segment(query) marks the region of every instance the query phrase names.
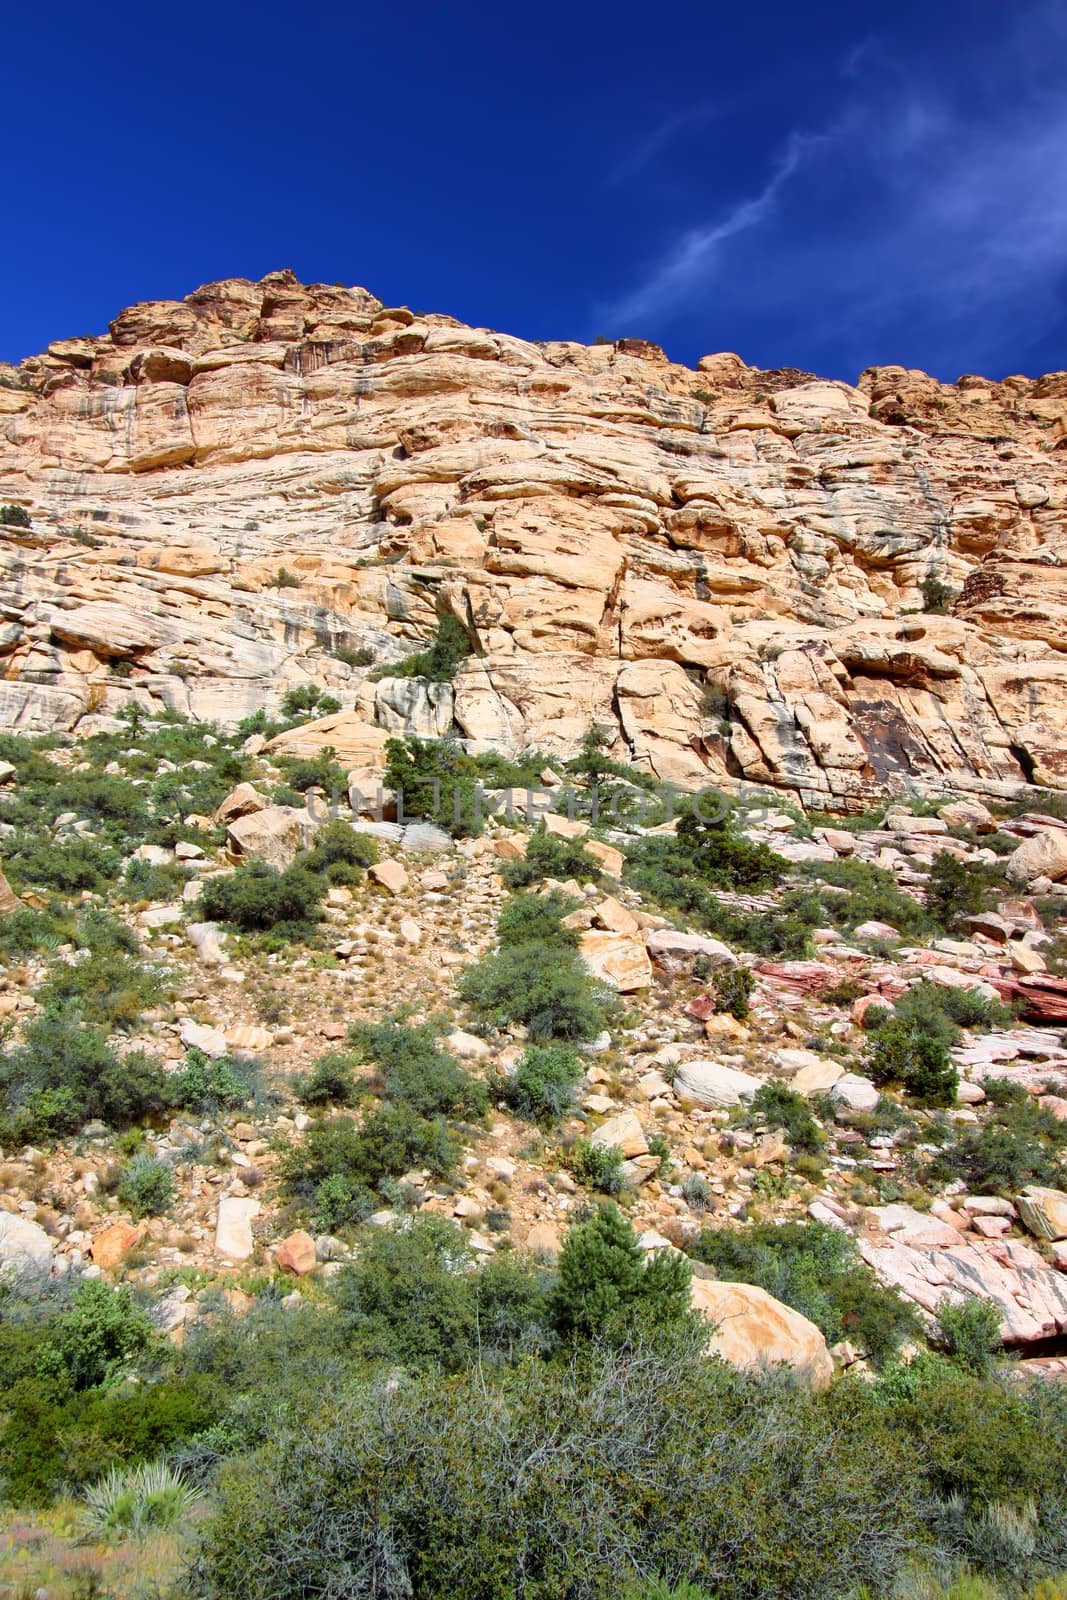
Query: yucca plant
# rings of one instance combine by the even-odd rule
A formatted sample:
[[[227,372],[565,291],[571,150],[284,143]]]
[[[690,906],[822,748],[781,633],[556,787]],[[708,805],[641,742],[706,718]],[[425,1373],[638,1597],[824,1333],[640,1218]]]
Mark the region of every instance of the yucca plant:
[[[116,1467],[87,1489],[84,1497],[90,1523],[96,1531],[106,1536],[123,1534],[139,1537],[153,1531],[173,1528],[181,1523],[201,1496],[187,1481],[181,1472],[161,1460],[125,1470]]]

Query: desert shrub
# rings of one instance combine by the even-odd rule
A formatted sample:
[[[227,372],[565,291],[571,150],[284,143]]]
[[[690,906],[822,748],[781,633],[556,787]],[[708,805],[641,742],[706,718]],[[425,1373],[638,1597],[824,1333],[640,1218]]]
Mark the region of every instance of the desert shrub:
[[[796,1150],[814,1153],[821,1149],[825,1141],[823,1133],[811,1112],[810,1105],[804,1096],[775,1081],[770,1081],[761,1085],[752,1098],[746,1120],[752,1122],[759,1120],[766,1121],[772,1127],[783,1129],[790,1145]]]
[[[161,1460],[127,1469],[113,1468],[102,1478],[85,1490],[84,1501],[91,1525],[98,1534],[107,1537],[123,1535],[141,1536],[149,1532],[180,1527],[201,1495],[185,1479],[181,1472]]]
[[[568,1153],[568,1162],[571,1171],[578,1181],[604,1194],[615,1195],[621,1191],[624,1182],[622,1172],[623,1156],[621,1150],[614,1146],[596,1145],[586,1139],[578,1139],[571,1147]]]
[[[1017,1114],[1003,1116],[998,1124],[988,1120],[979,1127],[966,1129],[955,1143],[937,1154],[930,1163],[929,1176],[936,1182],[963,1181],[972,1192],[999,1194],[1009,1198],[1031,1182],[1061,1188],[1067,1181],[1067,1168],[1058,1155],[1062,1124],[1054,1131],[1032,1114],[1041,1108],[1020,1106]]]
[[[892,1015],[923,1031],[931,1033],[950,1046],[958,1041],[960,1027],[981,1030],[1010,1025],[1013,1019],[1010,1010],[976,989],[949,989],[924,980],[907,990],[894,1004]]]
[[[462,661],[471,654],[471,644],[466,631],[460,622],[453,615],[445,615],[439,619],[434,639],[426,649],[414,653],[403,660],[383,666],[375,675],[381,677],[419,677],[434,682],[451,682]]]
[[[280,589],[287,588],[298,588],[302,585],[300,578],[288,569],[283,566],[278,568],[274,576],[270,581],[270,586]]]
[[[276,1439],[249,1460],[226,1468],[196,1574],[197,1592],[209,1600],[256,1600],[264,1594],[360,1594],[378,1600],[414,1593],[424,1600],[461,1596],[476,1600],[617,1600],[640,1573],[662,1574],[734,1600],[837,1600],[849,1593],[889,1594],[923,1536],[920,1520],[921,1487],[882,1416],[859,1394],[850,1411],[784,1382],[747,1378],[702,1357],[697,1339],[679,1336],[667,1355],[653,1354],[647,1345],[582,1351],[570,1361],[522,1363],[487,1384],[484,1372],[383,1383],[329,1399],[314,1428],[282,1424]]]
[[[310,872],[324,875],[331,884],[350,885],[363,881],[366,868],[378,861],[378,848],[373,836],[357,832],[348,824],[337,818],[323,826],[316,835],[313,847],[301,857],[301,864]]]
[[[589,976],[576,952],[569,952],[555,942],[538,940],[502,948],[463,971],[458,987],[459,996],[486,1021],[499,1028],[516,1023],[526,1026],[529,1038],[536,1042],[592,1039],[603,1030],[606,1020],[606,1000]]]
[[[135,1024],[144,1008],[159,997],[166,986],[161,970],[143,963],[125,949],[87,946],[88,952],[79,959],[55,962],[43,983],[35,990],[35,997],[45,1009],[54,1009],[75,1005],[86,1022],[112,1030]]]
[[[946,1297],[937,1306],[939,1341],[951,1361],[963,1370],[979,1377],[986,1375],[991,1367],[993,1355],[1001,1349],[1001,1316],[995,1304],[990,1300],[978,1298],[954,1301]]]
[[[919,1332],[916,1311],[893,1290],[883,1287],[861,1259],[850,1235],[823,1223],[762,1223],[740,1229],[704,1229],[689,1249],[694,1258],[712,1267],[722,1279],[754,1283],[806,1316],[820,1328],[830,1345],[847,1337],[881,1366],[903,1341]]]
[[[906,937],[919,938],[932,932],[932,922],[924,907],[900,889],[891,873],[870,863],[850,858],[825,863],[821,862],[802,864],[798,871],[812,882],[812,888],[822,901],[822,920],[850,930],[867,921],[884,921]],[[848,891],[847,895],[821,893],[819,886],[823,884]]]
[[[31,520],[29,512],[22,506],[11,504],[0,506],[0,526],[15,527],[23,529],[31,528]]]
[[[0,1056],[0,1138],[6,1144],[46,1141],[72,1133],[83,1123],[97,1117],[117,1129],[162,1113],[170,1103],[167,1076],[160,1064],[137,1049],[119,1056],[101,1032],[84,1025],[77,1012],[45,1011],[25,1027],[24,1042]]]
[[[547,768],[552,768],[557,758],[552,753],[535,749],[521,752],[512,758],[495,751],[482,752],[472,758],[477,775],[486,787],[494,789],[533,789],[541,787],[541,773]]]
[[[688,856],[693,873],[707,884],[724,889],[753,891],[770,888],[777,884],[788,870],[788,863],[764,844],[753,844],[738,831],[732,814],[727,814],[722,820],[705,821],[693,810],[679,818],[676,841],[680,851]]]
[[[559,944],[563,946],[576,947],[579,939],[578,931],[564,926],[563,919],[579,904],[575,899],[565,896],[558,889],[544,895],[527,892],[513,893],[506,900],[498,918],[497,931],[499,941],[502,946],[516,946],[533,941]]]
[[[959,593],[942,579],[933,574],[928,574],[920,582],[919,586],[923,601],[923,612],[934,614],[946,614],[951,608]]]
[[[452,740],[426,741],[411,736],[387,741],[385,749],[387,763],[383,783],[403,798],[404,816],[430,818],[456,838],[480,836],[484,826],[476,763]]]
[[[411,1169],[424,1168],[442,1178],[453,1170],[459,1150],[443,1121],[421,1118],[408,1104],[382,1105],[359,1126],[348,1116],[318,1121],[309,1126],[303,1143],[284,1153],[279,1169],[290,1195],[304,1206],[314,1206],[324,1226],[338,1226],[360,1220],[381,1206],[380,1187],[386,1179],[397,1177]]]
[[[198,1049],[194,1048],[187,1051],[183,1064],[168,1080],[173,1105],[202,1116],[217,1116],[220,1112],[245,1107],[261,1095],[260,1069],[256,1062],[247,1058],[231,1057],[210,1058]]]
[[[58,1316],[38,1357],[38,1370],[77,1391],[114,1383],[128,1367],[133,1358],[145,1351],[155,1337],[148,1314],[134,1302],[130,1289],[125,1285],[113,1288],[99,1279],[83,1282],[74,1291],[70,1306]]]
[[[361,1093],[355,1079],[355,1068],[361,1064],[361,1057],[355,1053],[335,1051],[324,1054],[315,1063],[311,1072],[298,1078],[294,1085],[295,1095],[306,1106],[316,1106],[328,1104],[353,1105]]]
[[[521,1353],[543,1353],[555,1343],[548,1310],[546,1272],[516,1258],[496,1258],[477,1270],[460,1228],[447,1219],[426,1214],[397,1229],[375,1231],[362,1243],[356,1260],[339,1271],[330,1288],[349,1337],[364,1358],[398,1364],[409,1370],[459,1371],[473,1361],[492,1364],[511,1360]]]
[[[603,875],[602,864],[586,851],[580,839],[567,839],[554,834],[538,832],[530,836],[525,857],[505,863],[501,874],[507,886],[512,889],[521,889],[547,878],[563,881],[574,880],[580,883],[598,881]]]
[[[880,1025],[874,1033],[866,1060],[866,1072],[877,1086],[899,1082],[911,1097],[922,1105],[934,1107],[951,1105],[955,1102],[958,1085],[958,1074],[944,1041],[903,1017],[894,1017]]]
[[[613,1204],[601,1205],[590,1220],[570,1228],[559,1257],[557,1282],[550,1301],[552,1315],[563,1337],[581,1336],[609,1340],[633,1336],[635,1321],[648,1328],[684,1322],[691,1317],[689,1290],[692,1272],[684,1257],[672,1251],[658,1251],[646,1256],[631,1224]]]
[[[280,872],[263,863],[256,862],[238,868],[231,874],[206,878],[196,908],[202,919],[229,923],[244,931],[274,930],[295,938],[302,936],[320,916],[320,905],[324,890],[323,880],[297,863]]]
[[[117,1190],[117,1199],[138,1218],[159,1216],[168,1210],[174,1198],[174,1181],[171,1169],[166,1163],[146,1155],[136,1159],[122,1175]]]
[[[439,1048],[440,1026],[432,1021],[414,1025],[394,1016],[377,1023],[358,1023],[350,1030],[349,1041],[361,1059],[376,1064],[384,1092],[390,1101],[406,1104],[422,1117],[445,1116],[467,1118],[480,1117],[488,1107],[488,1092],[485,1084],[471,1075],[451,1054]]]
[[[811,928],[826,920],[823,906],[810,898],[790,893],[782,897],[780,913],[750,913],[725,904],[697,875],[691,858],[671,837],[645,837],[628,846],[624,881],[639,892],[646,902],[682,912],[688,920],[737,947],[758,954],[800,959],[809,953]]]
[[[325,747],[312,756],[281,757],[278,764],[284,776],[287,789],[298,796],[306,796],[310,789],[322,790],[327,796],[343,796],[347,791],[347,773],[335,760],[332,747]]]
[[[740,1021],[746,1019],[750,1012],[750,999],[755,987],[755,976],[746,966],[719,969],[712,978],[712,987],[717,1011],[728,1013]]]
[[[531,1045],[526,1048],[513,1074],[500,1079],[496,1090],[516,1115],[546,1127],[555,1126],[575,1104],[575,1089],[582,1072],[582,1064],[575,1050],[564,1045]]]
[[[965,917],[978,914],[986,908],[988,897],[987,881],[983,872],[973,864],[966,864],[949,852],[942,850],[935,855],[930,867],[925,888],[925,903],[927,912],[937,925],[949,933],[957,931]]]
[[[75,836],[61,839],[44,838],[19,831],[6,842],[4,858],[5,870],[16,888],[26,885],[54,889],[67,895],[85,891],[104,892],[119,873],[119,858],[115,851],[100,842]]]
[[[291,688],[283,695],[280,706],[281,716],[291,720],[309,716],[320,717],[329,716],[341,710],[341,703],[321,687],[313,684],[306,684]]]

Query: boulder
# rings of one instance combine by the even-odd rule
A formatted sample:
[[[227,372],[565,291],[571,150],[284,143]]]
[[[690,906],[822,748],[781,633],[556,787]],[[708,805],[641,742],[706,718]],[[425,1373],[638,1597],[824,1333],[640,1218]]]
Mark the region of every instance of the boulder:
[[[254,1199],[236,1196],[222,1197],[219,1203],[216,1227],[215,1252],[232,1260],[247,1260],[256,1248],[251,1225],[261,1211],[260,1201]]]
[[[144,1230],[120,1221],[106,1228],[94,1237],[90,1249],[90,1254],[95,1265],[105,1270],[113,1270],[122,1260],[139,1242]]]
[[[595,839],[587,839],[582,843],[586,853],[601,863],[604,871],[613,879],[621,879],[626,858],[621,851],[612,846]]]
[[[49,1276],[54,1251],[52,1242],[45,1230],[37,1224],[18,1214],[0,1212],[0,1281],[18,1281]]]
[[[1023,886],[1029,886],[1044,877],[1056,882],[1067,878],[1067,828],[1049,828],[1036,833],[1022,842],[1006,862],[1005,869],[1010,880]]]
[[[368,877],[394,897],[399,895],[409,886],[409,878],[406,870],[400,862],[394,859],[388,859],[371,866],[368,871]]]
[[[242,782],[224,798],[214,812],[214,820],[220,824],[225,824],[245,816],[268,809],[271,804],[270,800],[255,789],[251,783]]]
[[[239,862],[260,861],[281,871],[290,865],[299,851],[310,846],[317,828],[315,818],[306,810],[293,807],[271,805],[263,809],[240,816],[227,824],[227,844],[230,856]]]
[[[721,941],[705,935],[665,928],[650,930],[645,937],[646,947],[654,962],[662,963],[688,961],[697,956],[704,956],[724,965],[736,965],[737,958],[732,949]]]
[[[1016,1197],[1015,1204],[1020,1218],[1029,1231],[1039,1238],[1049,1241],[1056,1241],[1067,1238],[1067,1193],[1058,1190],[1037,1186],[1028,1186]]]
[[[210,1025],[197,1023],[193,1018],[185,1018],[181,1023],[179,1035],[182,1043],[189,1048],[197,1049],[212,1059],[217,1059],[225,1056],[230,1052],[227,1038],[221,1029]]]
[[[276,736],[265,746],[268,754],[308,757],[317,755],[327,747],[332,748],[339,763],[347,769],[358,768],[383,771],[385,764],[385,745],[390,735],[386,729],[376,726],[352,711],[345,711],[305,723]]]
[[[590,1136],[590,1144],[603,1148],[617,1147],[626,1158],[644,1156],[648,1151],[647,1139],[639,1120],[632,1112],[624,1111],[602,1123]]]
[[[870,1080],[860,1075],[852,1073],[845,1073],[830,1087],[829,1096],[832,1104],[837,1108],[857,1112],[868,1112],[876,1109],[881,1093]]]
[[[624,994],[650,987],[652,978],[651,964],[643,940],[638,936],[594,930],[590,930],[582,934],[579,945],[580,954],[594,977]]]
[[[787,1365],[816,1390],[828,1389],[834,1375],[834,1365],[823,1334],[811,1321],[755,1285],[697,1278],[691,1284],[692,1307],[714,1328],[708,1350],[740,1370],[758,1370]]]
[[[816,1095],[830,1091],[846,1073],[840,1063],[830,1058],[816,1058],[815,1062],[801,1067],[790,1080],[790,1087],[797,1093],[805,1095]]]
[[[726,1107],[740,1104],[743,1100],[753,1097],[765,1080],[713,1060],[698,1060],[678,1065],[673,1085],[674,1095],[684,1105],[710,1107]]]
[[[283,1270],[295,1276],[303,1276],[313,1271],[317,1264],[315,1240],[305,1231],[297,1230],[282,1241],[275,1248],[275,1258],[279,1267]]]
[[[621,935],[633,936],[639,933],[640,925],[635,915],[612,896],[607,896],[592,907],[592,916],[596,924],[606,931]]]

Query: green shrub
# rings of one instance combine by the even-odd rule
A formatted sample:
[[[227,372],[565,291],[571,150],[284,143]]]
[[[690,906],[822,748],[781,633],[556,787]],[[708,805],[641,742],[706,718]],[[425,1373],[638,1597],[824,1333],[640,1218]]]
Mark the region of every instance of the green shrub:
[[[54,963],[45,980],[35,992],[35,997],[45,1009],[61,1009],[75,1005],[86,1022],[112,1030],[134,1025],[147,1005],[158,999],[166,984],[159,968],[147,966],[123,949],[90,948],[86,958],[70,962],[62,961]]]
[[[42,1373],[76,1391],[112,1384],[123,1374],[133,1358],[147,1349],[155,1336],[147,1313],[136,1304],[127,1285],[113,1288],[100,1279],[85,1281],[75,1289],[69,1308],[59,1315],[37,1362]]]
[[[291,1196],[307,1205],[313,1203],[322,1217],[328,1207],[340,1208],[355,1221],[380,1207],[381,1201],[373,1196],[386,1179],[397,1177],[412,1169],[425,1168],[438,1177],[448,1177],[455,1165],[459,1149],[443,1121],[422,1118],[407,1104],[381,1106],[359,1126],[348,1116],[318,1121],[309,1126],[303,1143],[284,1153],[279,1169]]]
[[[6,842],[4,859],[6,872],[17,887],[27,885],[54,889],[66,894],[75,894],[83,891],[104,892],[119,874],[119,858],[115,851],[96,841],[75,836],[65,839],[47,839],[20,832]]]
[[[895,1017],[881,1024],[873,1035],[866,1062],[867,1074],[877,1086],[899,1082],[919,1104],[932,1107],[950,1106],[955,1102],[958,1086],[958,1074],[943,1040],[902,1017]]]
[[[920,581],[919,587],[922,595],[924,612],[935,614],[946,614],[951,608],[957,597],[957,591],[934,574],[929,574]]]
[[[790,1145],[796,1150],[814,1153],[822,1148],[825,1138],[812,1113],[808,1102],[803,1095],[777,1082],[770,1081],[761,1085],[753,1097],[746,1118],[750,1122],[763,1119],[773,1127],[783,1129]]]
[[[925,893],[926,911],[940,927],[949,933],[958,931],[967,916],[978,914],[986,908],[988,897],[986,880],[980,869],[972,864],[966,864],[948,851],[942,850],[934,856],[927,878]]]
[[[333,747],[325,747],[313,755],[284,757],[279,760],[279,765],[284,775],[288,791],[298,796],[306,796],[310,789],[322,790],[327,796],[346,794],[347,789],[347,775],[343,768],[335,762]]]
[[[744,950],[785,959],[802,958],[810,952],[810,929],[826,921],[826,912],[816,897],[787,893],[782,899],[779,913],[749,913],[724,904],[699,878],[693,859],[672,837],[645,837],[628,846],[624,881],[639,892],[645,902],[680,911],[704,930]]]
[[[318,1059],[310,1074],[299,1077],[294,1084],[294,1091],[298,1099],[306,1106],[318,1106],[327,1104],[352,1105],[358,1099],[360,1091],[355,1081],[354,1070],[361,1058],[353,1052],[329,1052]]]
[[[116,1129],[163,1113],[170,1101],[167,1076],[159,1063],[138,1050],[118,1056],[102,1033],[84,1025],[76,1012],[49,1012],[37,1016],[25,1027],[24,1042],[0,1056],[0,1094],[3,1111],[0,1121],[0,1138],[6,1144],[45,1141],[72,1133],[84,1122],[98,1117]]]
[[[335,714],[341,709],[341,702],[317,685],[307,684],[291,688],[283,696],[280,707],[282,716],[288,719],[296,719],[306,716],[323,717]]]
[[[724,889],[755,891],[774,887],[788,871],[788,863],[763,844],[753,844],[738,832],[734,817],[729,813],[722,820],[706,821],[691,809],[678,820],[676,843],[680,851],[688,855],[693,873],[705,883]]]
[[[937,1306],[940,1341],[950,1360],[963,1370],[980,1377],[986,1375],[991,1367],[993,1355],[1001,1349],[1001,1315],[995,1304],[991,1300],[976,1298],[954,1301],[946,1297]]]
[[[378,1023],[358,1023],[350,1030],[349,1041],[359,1056],[377,1066],[387,1099],[410,1106],[420,1117],[481,1117],[489,1105],[486,1085],[471,1075],[453,1056],[437,1047],[441,1028],[433,1021],[413,1025],[393,1016]]]
[[[689,1251],[699,1261],[714,1268],[719,1278],[755,1284],[815,1322],[831,1346],[845,1337],[857,1345],[880,1367],[903,1341],[917,1335],[920,1326],[915,1310],[892,1289],[884,1288],[860,1258],[854,1241],[847,1233],[824,1224],[810,1223],[761,1223],[744,1228],[704,1229]]]
[[[378,846],[372,836],[356,832],[349,824],[338,819],[328,823],[317,832],[313,848],[302,857],[302,865],[310,872],[324,875],[331,884],[350,885],[363,881],[365,869],[378,860]]]
[[[271,586],[279,589],[288,588],[298,588],[302,585],[300,578],[282,565],[276,572],[271,582]]]
[[[331,1289],[352,1337],[369,1358],[395,1361],[410,1369],[441,1367],[453,1370],[463,1365],[474,1341],[474,1300],[468,1275],[474,1266],[459,1228],[446,1218],[430,1216],[416,1218],[407,1228],[377,1232],[362,1245],[356,1262],[341,1269]]]
[[[618,1147],[597,1145],[586,1139],[578,1139],[568,1152],[568,1163],[573,1174],[579,1182],[608,1195],[618,1194],[623,1186],[623,1153]]]
[[[320,916],[320,905],[324,890],[323,880],[296,863],[281,872],[263,863],[255,862],[237,869],[234,873],[205,879],[197,906],[198,915],[204,919],[229,923],[244,931],[278,930],[288,932],[290,937],[301,937]]]
[[[471,654],[471,644],[466,631],[460,622],[452,615],[445,615],[439,619],[434,639],[426,649],[415,653],[401,661],[384,665],[373,674],[378,677],[419,677],[434,682],[451,682],[462,661]]]
[[[576,947],[579,939],[578,930],[564,927],[563,920],[578,904],[576,899],[563,895],[558,889],[544,895],[527,892],[513,893],[506,900],[498,918],[497,933],[501,946],[518,946],[532,941],[558,944],[562,946]]]
[[[644,1254],[632,1225],[613,1204],[601,1205],[591,1219],[570,1229],[560,1252],[557,1283],[549,1302],[556,1325],[564,1337],[582,1336],[610,1340],[634,1335],[636,1322],[649,1327],[683,1323],[691,1317],[689,1290],[692,1273],[689,1265],[681,1255],[667,1250]]]
[[[499,949],[464,971],[458,985],[459,996],[492,1026],[525,1025],[530,1039],[535,1042],[592,1039],[602,1031],[607,1019],[604,996],[593,982],[576,952],[566,950],[557,941],[536,940]]]
[[[172,1171],[166,1163],[148,1156],[143,1156],[136,1159],[121,1177],[117,1191],[117,1199],[138,1218],[159,1216],[168,1210],[174,1198],[174,1183]]]
[[[563,1045],[531,1045],[526,1048],[513,1074],[500,1080],[497,1086],[498,1092],[513,1112],[526,1120],[548,1127],[554,1126],[575,1106],[575,1089],[582,1072],[582,1064],[575,1050]]]
[[[972,1192],[999,1194],[1010,1198],[1031,1182],[1061,1188],[1067,1181],[1067,1169],[1058,1158],[1056,1136],[1040,1126],[1024,1107],[1019,1107],[1024,1116],[1007,1118],[1000,1126],[988,1121],[976,1128],[967,1129],[954,1144],[933,1158],[929,1171],[931,1179],[938,1182],[963,1181]]]
[[[850,930],[867,921],[882,921],[896,928],[903,936],[919,939],[932,931],[932,921],[924,907],[898,887],[891,872],[855,858],[826,863],[819,862],[800,865],[799,872],[813,881],[813,891],[821,900],[823,922]],[[848,891],[847,895],[827,895],[819,888],[823,884]]]
[[[850,1593],[892,1594],[922,1536],[919,1508],[922,1490],[902,1449],[860,1394],[849,1412],[787,1384],[748,1379],[703,1358],[693,1342],[657,1359],[647,1346],[584,1350],[573,1361],[523,1363],[491,1384],[482,1369],[447,1379],[393,1380],[333,1398],[313,1427],[283,1423],[274,1441],[249,1461],[226,1469],[196,1575],[203,1600],[260,1600],[264,1593],[357,1595],[482,1600],[619,1600],[636,1573],[666,1574],[732,1600],[839,1600]]]
[[[715,973],[712,980],[712,988],[715,998],[717,1011],[728,1013],[739,1020],[744,1020],[750,1013],[750,999],[755,987],[755,977],[748,967],[738,966],[731,968],[722,968]]]
[[[22,506],[11,504],[0,506],[0,526],[14,527],[28,529],[31,525],[30,513]]]
[[[485,827],[478,789],[477,765],[453,740],[425,741],[410,736],[402,740],[392,738],[385,745],[386,763],[384,786],[402,795],[405,816],[431,819],[458,838],[479,836]]]
[[[570,839],[538,831],[530,836],[525,857],[505,863],[501,874],[506,885],[512,889],[521,889],[547,878],[561,881],[574,880],[580,883],[599,881],[603,875],[602,864],[586,851],[580,839]]]
[[[173,1105],[201,1116],[216,1117],[220,1112],[246,1107],[261,1094],[260,1071],[257,1063],[246,1058],[230,1057],[210,1058],[197,1048],[187,1051],[182,1067],[168,1079]]]

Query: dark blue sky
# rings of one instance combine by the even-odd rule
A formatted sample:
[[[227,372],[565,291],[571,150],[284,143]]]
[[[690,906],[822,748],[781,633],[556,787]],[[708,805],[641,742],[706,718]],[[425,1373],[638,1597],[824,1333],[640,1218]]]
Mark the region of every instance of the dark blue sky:
[[[51,0],[8,8],[0,47],[2,246],[0,250],[0,359],[19,359],[59,337],[100,330],[128,302],[182,296],[206,280],[291,266],[303,279],[363,284],[387,300],[536,338],[638,335],[658,340],[679,361],[727,348],[762,366],[792,365],[850,379],[871,362],[922,366],[944,377],[1067,368],[1067,7],[1062,0],[894,0],[893,6],[858,7],[853,0],[661,5],[544,0],[531,7],[476,4],[213,4],[161,9],[130,1]]]

